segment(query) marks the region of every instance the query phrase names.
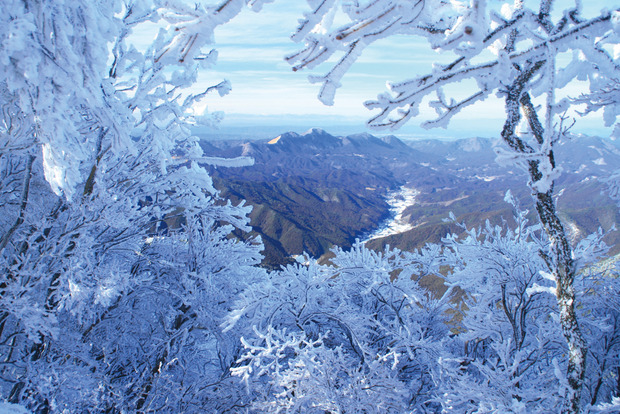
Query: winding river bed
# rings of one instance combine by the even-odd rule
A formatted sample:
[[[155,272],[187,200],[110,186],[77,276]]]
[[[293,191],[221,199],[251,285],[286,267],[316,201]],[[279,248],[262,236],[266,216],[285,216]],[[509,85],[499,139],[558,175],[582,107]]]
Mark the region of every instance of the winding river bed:
[[[414,204],[416,198],[420,192],[416,189],[403,186],[398,190],[390,193],[386,201],[390,206],[390,218],[383,223],[379,228],[365,237],[362,243],[375,239],[401,233],[412,229],[414,226],[409,223],[409,217],[403,216],[405,209]]]

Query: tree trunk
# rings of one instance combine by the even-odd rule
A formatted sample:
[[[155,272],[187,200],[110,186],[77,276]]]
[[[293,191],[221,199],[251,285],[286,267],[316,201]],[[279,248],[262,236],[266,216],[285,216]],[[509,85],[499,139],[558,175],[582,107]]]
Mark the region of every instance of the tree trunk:
[[[539,191],[535,184],[544,178],[539,161],[533,157],[527,161],[529,177],[538,216],[550,240],[552,257],[541,252],[556,281],[556,294],[562,332],[566,340],[568,348],[567,384],[568,388],[562,413],[579,413],[586,366],[587,346],[579,327],[575,310],[575,294],[573,285],[576,271],[572,257],[572,250],[558,215],[553,198],[553,185],[545,192]],[[530,130],[539,145],[544,143],[544,130],[528,93],[524,93],[525,86],[538,70],[544,66],[545,61],[540,61],[521,69],[521,73],[507,90],[506,101],[507,119],[501,134],[503,139],[513,151],[522,155],[539,153],[516,133],[516,128],[521,120],[521,109],[529,124]],[[545,154],[552,167],[556,167],[553,152],[551,149]]]
[[[573,284],[575,276],[575,269],[572,257],[572,250],[566,238],[565,232],[556,213],[550,190],[548,193],[536,193],[537,202],[536,207],[540,218],[550,239],[554,256],[553,261],[553,272],[556,282],[556,294],[560,316],[560,320],[562,332],[567,342],[569,354],[568,359],[567,375],[568,389],[562,413],[578,413],[580,409],[580,403],[585,374],[587,350],[587,344],[580,331],[575,310],[575,294]]]

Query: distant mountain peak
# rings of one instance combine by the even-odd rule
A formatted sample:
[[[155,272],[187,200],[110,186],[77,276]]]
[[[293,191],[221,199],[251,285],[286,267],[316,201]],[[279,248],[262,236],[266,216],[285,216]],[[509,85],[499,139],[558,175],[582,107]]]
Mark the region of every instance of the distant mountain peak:
[[[380,138],[382,141],[388,144],[392,145],[403,146],[408,146],[403,141],[394,135],[388,135]]]
[[[347,137],[351,138],[364,139],[376,139],[376,137],[371,134],[367,132],[361,132],[363,133],[359,133],[348,135]]]
[[[331,136],[331,135],[321,128],[314,127],[302,134],[302,136],[313,135],[327,135]]]
[[[281,135],[269,141],[268,140],[268,144],[272,145],[277,143],[281,138]]]
[[[277,152],[310,152],[315,153],[332,152],[343,153],[352,152],[367,153],[371,156],[385,156],[393,151],[397,151],[411,153],[413,149],[394,135],[379,137],[373,135],[367,132],[363,132],[344,136],[334,136],[322,129],[314,127],[310,129],[302,134],[298,134],[294,132],[287,132],[263,143],[265,147]]]
[[[294,132],[286,132],[268,141],[267,144],[275,147],[281,150],[306,150],[310,148],[319,149],[334,148],[342,145],[340,139],[319,128],[313,128],[300,135]]]
[[[286,132],[268,141],[268,144],[272,145],[274,144],[281,143],[295,139],[300,137],[300,135],[294,132],[290,131],[291,132]]]

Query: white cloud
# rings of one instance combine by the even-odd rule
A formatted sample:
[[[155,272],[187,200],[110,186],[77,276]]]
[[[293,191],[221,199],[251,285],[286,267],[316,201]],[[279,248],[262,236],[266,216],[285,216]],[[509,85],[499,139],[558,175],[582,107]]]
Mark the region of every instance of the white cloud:
[[[229,23],[216,30],[215,38],[220,56],[214,70],[200,75],[203,85],[213,84],[214,79],[229,79],[232,84],[232,93],[224,98],[209,96],[201,104],[200,110],[208,105],[209,110],[222,110],[228,113],[234,113],[237,120],[244,113],[250,120],[259,115],[274,122],[288,114],[292,116],[312,115],[324,116],[327,122],[333,123],[337,118],[362,120],[370,118],[372,113],[363,107],[363,101],[372,99],[386,90],[386,81],[399,82],[429,72],[434,62],[448,63],[453,57],[433,53],[425,43],[409,36],[400,36],[384,39],[370,46],[342,80],[342,86],[337,92],[334,106],[326,107],[319,103],[316,97],[321,85],[308,83],[307,74],[322,74],[329,70],[329,64],[324,64],[312,71],[293,72],[288,64],[283,60],[284,56],[303,47],[290,41],[290,35],[295,29],[307,6],[305,2],[295,1],[267,4],[259,15],[246,10]],[[464,110],[455,117],[448,132],[443,131],[439,134],[462,133],[474,134],[478,131],[487,136],[499,134],[504,116],[503,102],[493,96],[485,101]],[[415,132],[422,121],[434,115],[433,111],[423,105],[420,118],[409,122]],[[466,97],[467,89],[466,85],[458,85],[450,92],[456,99]],[[577,96],[580,85],[575,82],[558,95]],[[595,125],[601,115],[593,115],[587,121],[588,127]]]

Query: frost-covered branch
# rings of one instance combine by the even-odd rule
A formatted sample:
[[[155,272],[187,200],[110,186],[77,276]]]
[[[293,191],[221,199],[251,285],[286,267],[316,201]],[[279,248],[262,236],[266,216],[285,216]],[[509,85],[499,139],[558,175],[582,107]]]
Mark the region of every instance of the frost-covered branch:
[[[439,14],[445,5],[444,1],[431,1],[419,0],[408,2],[393,0],[347,3],[341,7],[351,22],[332,29],[333,20],[339,6],[337,1],[308,1],[313,11],[306,13],[296,32],[291,38],[296,42],[305,42],[305,48],[285,58],[293,66],[293,70],[297,71],[304,68],[313,69],[334,55],[343,54],[325,75],[308,77],[311,83],[322,83],[319,100],[327,105],[333,105],[335,93],[340,86],[340,80],[360,56],[365,48],[379,40],[396,34],[431,33],[439,31],[436,21],[431,18],[431,14]],[[447,23],[441,23],[440,26],[447,27]]]
[[[369,127],[396,129],[419,114],[419,106],[425,97],[436,92],[449,85],[459,83],[465,80],[475,80],[480,90],[457,104],[444,104],[441,95],[435,106],[440,116],[434,120],[423,123],[425,127],[447,126],[452,117],[458,113],[462,108],[483,100],[495,91],[502,94],[509,77],[516,72],[512,68],[526,65],[530,62],[544,61],[546,48],[550,46],[564,48],[575,35],[586,31],[592,31],[591,38],[610,29],[611,13],[582,23],[570,29],[549,37],[524,50],[516,50],[508,53],[504,51],[496,52],[498,59],[479,64],[469,64],[467,59],[460,58],[432,74],[397,83],[390,84],[390,93],[385,93],[378,96],[377,100],[365,102],[367,109],[380,109],[380,112],[368,121]],[[494,34],[483,41],[485,47],[490,48],[499,40]],[[510,29],[514,30],[513,25],[506,25],[506,32]],[[586,43],[582,49],[588,48]]]

